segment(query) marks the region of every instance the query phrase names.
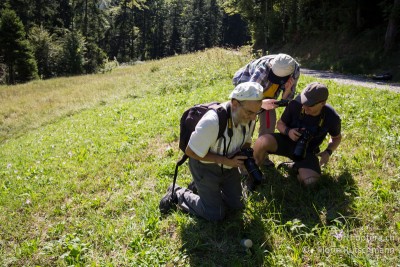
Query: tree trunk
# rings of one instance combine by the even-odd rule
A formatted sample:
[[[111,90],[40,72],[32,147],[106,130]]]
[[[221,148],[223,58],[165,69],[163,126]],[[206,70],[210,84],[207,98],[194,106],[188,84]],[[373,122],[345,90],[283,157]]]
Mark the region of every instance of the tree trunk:
[[[357,1],[356,6],[356,27],[357,31],[361,29],[362,27],[361,11],[361,7],[362,3],[359,2],[361,1]]]
[[[266,0],[265,3],[265,26],[264,39],[265,37],[264,44],[262,50],[262,54],[263,56],[267,55],[268,45],[268,36],[269,30],[268,19],[269,21],[268,14],[268,0]]]
[[[84,12],[84,16],[83,35],[86,39],[88,36],[88,0],[85,0]]]
[[[398,28],[400,13],[400,0],[394,0],[392,11],[390,15],[386,32],[385,38],[385,42],[384,46],[385,52],[386,53],[390,51],[394,48],[394,46],[398,32],[397,28]]]

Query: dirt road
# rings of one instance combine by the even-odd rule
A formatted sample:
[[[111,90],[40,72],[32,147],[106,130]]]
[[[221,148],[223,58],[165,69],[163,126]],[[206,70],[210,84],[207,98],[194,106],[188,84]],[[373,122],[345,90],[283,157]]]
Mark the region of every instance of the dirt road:
[[[400,83],[393,83],[381,81],[377,81],[363,77],[354,75],[347,75],[329,72],[330,71],[320,71],[301,68],[302,75],[307,75],[312,76],[323,79],[327,79],[332,80],[338,83],[349,84],[357,85],[365,87],[381,89],[390,90],[400,93]]]

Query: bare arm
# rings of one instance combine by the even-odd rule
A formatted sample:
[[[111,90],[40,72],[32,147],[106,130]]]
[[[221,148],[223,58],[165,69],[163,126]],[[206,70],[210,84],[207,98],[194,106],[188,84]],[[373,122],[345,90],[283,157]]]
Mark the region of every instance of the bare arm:
[[[266,110],[270,110],[274,109],[278,107],[275,103],[277,101],[274,99],[266,99],[262,100],[262,108]]]
[[[195,153],[193,151],[189,146],[186,147],[185,153],[191,158],[198,160],[212,162],[218,164],[220,164],[232,167],[237,167],[244,168],[244,160],[248,157],[244,156],[235,156],[231,158],[229,158],[209,152],[202,158],[200,157]]]
[[[342,139],[342,135],[341,134],[337,135],[339,136],[331,137],[329,143],[327,147],[327,149],[329,149],[333,151],[335,151],[337,149],[340,144]]]
[[[294,141],[297,141],[301,135],[298,128],[288,128],[288,127],[280,118],[277,123],[277,128],[279,132],[283,134],[288,135],[289,138]]]
[[[342,135],[341,134],[337,135],[339,136],[331,137],[327,147],[325,150],[316,155],[321,157],[320,162],[320,164],[321,166],[325,164],[329,161],[330,157],[330,155],[328,151],[326,150],[331,150],[332,152],[336,150],[340,144],[342,139]]]

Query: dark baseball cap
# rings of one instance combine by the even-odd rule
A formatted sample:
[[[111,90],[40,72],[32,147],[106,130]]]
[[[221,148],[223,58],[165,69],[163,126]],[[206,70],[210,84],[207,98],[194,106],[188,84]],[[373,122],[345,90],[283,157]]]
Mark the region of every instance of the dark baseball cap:
[[[313,83],[308,84],[297,98],[300,98],[300,102],[304,105],[308,106],[312,106],[319,103],[327,100],[329,95],[328,89],[327,86],[321,83],[317,82],[313,82]]]

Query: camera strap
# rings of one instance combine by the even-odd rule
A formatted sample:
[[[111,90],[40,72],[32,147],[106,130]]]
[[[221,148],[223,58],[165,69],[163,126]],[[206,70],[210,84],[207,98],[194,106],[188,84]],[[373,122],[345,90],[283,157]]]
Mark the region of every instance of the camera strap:
[[[233,123],[231,113],[231,106],[229,102],[227,106],[228,116],[227,129],[229,140],[228,146],[226,146],[226,140],[225,136],[223,139],[224,143],[224,148],[223,155],[226,157],[228,157],[228,150],[230,146],[232,137],[233,137]],[[246,131],[246,127],[244,126],[242,126],[242,131],[243,135],[242,144],[239,146],[242,147],[245,141]],[[221,163],[221,171],[223,174],[223,166]],[[251,120],[249,123],[249,128],[251,124]]]
[[[321,129],[325,119],[325,108],[324,106],[321,110],[321,112],[319,116],[318,131]],[[305,115],[305,111],[304,108],[302,108],[299,118],[300,121],[303,121],[304,118],[306,114]]]
[[[229,142],[227,146],[226,143],[226,139],[224,135],[223,137],[224,147],[223,152],[223,156],[227,157],[228,150],[231,143],[231,141],[233,134],[233,124],[231,112],[231,106],[229,102],[227,105],[228,122],[227,120],[227,131],[229,139]],[[223,174],[223,166],[221,163],[221,171]]]
[[[229,142],[227,147],[226,144],[226,140],[224,136],[224,146],[223,155],[226,156],[230,145],[231,144],[231,140],[233,135],[233,123],[231,113],[231,106],[229,102],[227,105],[228,120],[227,123],[227,134],[228,132]]]

